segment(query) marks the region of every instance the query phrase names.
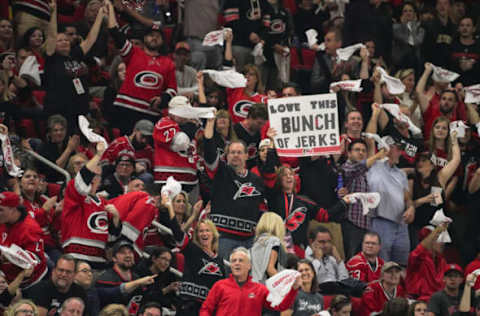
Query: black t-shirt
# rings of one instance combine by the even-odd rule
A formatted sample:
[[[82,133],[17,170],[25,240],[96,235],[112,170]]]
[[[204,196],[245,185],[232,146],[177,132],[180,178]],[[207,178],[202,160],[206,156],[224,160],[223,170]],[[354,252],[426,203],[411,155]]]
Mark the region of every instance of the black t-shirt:
[[[77,125],[77,115],[88,113],[88,85],[87,81],[88,73],[88,67],[84,62],[85,56],[80,46],[73,46],[69,56],[65,56],[55,53],[51,56],[47,56],[45,62],[45,87],[46,91],[45,104],[45,109],[48,115],[57,114],[61,114],[65,116],[69,122],[69,129]],[[74,81],[79,83],[78,86],[81,86],[79,91],[75,88]]]
[[[477,42],[471,45],[463,45],[458,38],[452,44],[451,50],[450,61],[450,65],[449,69],[458,73],[461,75],[457,81],[462,82],[464,86],[469,86],[477,83],[480,79],[480,44]],[[472,67],[468,70],[462,71],[461,64],[466,62],[472,62]]]
[[[78,285],[74,283],[71,286],[68,292],[64,293],[59,292],[50,279],[48,280],[44,280],[39,283],[28,290],[25,296],[33,301],[36,305],[47,309],[47,316],[59,315],[58,311],[65,300],[72,297],[77,297],[81,298],[86,303],[86,294],[85,290]]]
[[[443,316],[460,315],[458,309],[461,299],[463,293],[463,289],[459,291],[458,296],[451,296],[447,295],[445,291],[441,290],[433,294],[428,304],[428,311],[433,313],[437,316]],[[476,306],[474,290],[472,288],[472,299],[471,306]]]
[[[307,293],[299,290],[292,307],[293,311],[293,316],[310,316],[318,313],[323,310],[324,304],[324,300],[322,295],[318,293]]]

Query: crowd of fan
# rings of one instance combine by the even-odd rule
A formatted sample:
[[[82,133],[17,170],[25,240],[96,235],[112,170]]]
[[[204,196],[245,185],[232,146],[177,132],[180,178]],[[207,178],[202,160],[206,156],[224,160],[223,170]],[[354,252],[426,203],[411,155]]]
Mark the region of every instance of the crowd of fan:
[[[33,264],[26,268],[4,253],[1,259],[0,300],[6,315],[240,315],[325,315],[325,310],[334,316],[408,315],[421,316],[479,315],[480,236],[479,232],[480,166],[479,111],[476,104],[465,102],[465,87],[480,83],[480,43],[477,38],[480,4],[472,0],[250,0],[188,0],[181,2],[162,0],[11,0],[0,3],[0,133],[2,144],[0,175],[0,246],[20,246]],[[294,158],[279,157],[275,150],[276,131],[269,126],[267,99],[329,93],[336,93],[341,131],[341,152],[337,155]],[[267,300],[266,280],[287,268],[301,273],[280,305],[273,306]],[[234,70],[246,76],[246,88],[228,88],[205,70]],[[378,192],[381,198],[378,207],[365,215],[361,202],[351,198],[350,193]],[[90,142],[80,130],[78,115],[86,116],[93,131],[107,141]],[[403,94],[393,94],[383,79],[380,66],[406,86]],[[380,105],[395,104],[422,132],[413,135],[407,124]],[[205,46],[201,43],[207,33],[223,28],[224,45]],[[359,93],[329,87],[333,82],[362,79]],[[364,46],[346,61],[338,58],[337,49],[361,42]],[[195,108],[214,108],[215,118],[191,119]],[[437,66],[460,74],[453,81],[433,75]],[[450,129],[450,122],[461,120],[468,126],[462,138]],[[363,132],[381,135],[389,148],[381,148]],[[431,225],[432,218],[440,208],[449,219]],[[316,30],[318,43],[307,40],[306,30]],[[182,185],[181,193],[170,195],[177,183]],[[38,154],[51,162],[50,166],[37,158]],[[444,242],[447,231],[452,242]]]

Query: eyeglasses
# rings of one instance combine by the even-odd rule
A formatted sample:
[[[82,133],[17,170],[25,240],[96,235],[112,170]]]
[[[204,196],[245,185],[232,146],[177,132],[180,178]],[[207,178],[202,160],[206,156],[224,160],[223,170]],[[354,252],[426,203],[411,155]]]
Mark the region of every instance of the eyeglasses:
[[[79,270],[79,272],[86,273],[92,273],[94,272],[90,269],[85,269],[87,268]]]
[[[55,268],[58,274],[59,273],[63,273],[69,275],[73,274],[74,272],[75,271],[58,268]]]

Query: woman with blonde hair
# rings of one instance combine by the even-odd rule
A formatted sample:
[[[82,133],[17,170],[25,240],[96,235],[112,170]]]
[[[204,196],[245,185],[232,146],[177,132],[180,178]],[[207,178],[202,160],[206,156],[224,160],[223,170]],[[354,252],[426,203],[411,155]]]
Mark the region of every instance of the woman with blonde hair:
[[[124,305],[120,304],[109,304],[102,309],[99,315],[100,316],[128,316],[129,314],[128,310],[127,309]]]
[[[182,252],[185,258],[185,264],[183,276],[179,292],[181,299],[178,315],[197,315],[203,302],[206,298],[210,289],[216,281],[223,279],[226,275],[223,266],[222,260],[218,255],[218,250],[219,234],[214,223],[210,220],[206,219],[201,219],[197,222],[192,238],[182,230],[176,218],[172,204],[168,196],[162,196],[162,204],[168,211],[168,218],[166,224],[172,231],[178,247]],[[194,205],[200,209],[202,205],[202,200]]]
[[[39,314],[37,306],[33,303],[33,301],[26,299],[22,299],[17,302],[11,305],[7,308],[5,312],[5,316],[38,316]]]
[[[405,92],[398,96],[400,103],[408,107],[410,112],[412,121],[417,127],[422,128],[423,126],[423,118],[421,110],[418,101],[416,97],[415,86],[415,72],[413,68],[409,68],[405,69],[401,69],[396,73],[395,77],[401,80],[405,87]]]
[[[270,277],[281,271],[286,264],[287,256],[284,245],[285,227],[282,218],[274,212],[266,212],[261,217],[256,227],[256,235],[254,244],[250,250],[252,261],[252,277],[253,281],[263,283]]]

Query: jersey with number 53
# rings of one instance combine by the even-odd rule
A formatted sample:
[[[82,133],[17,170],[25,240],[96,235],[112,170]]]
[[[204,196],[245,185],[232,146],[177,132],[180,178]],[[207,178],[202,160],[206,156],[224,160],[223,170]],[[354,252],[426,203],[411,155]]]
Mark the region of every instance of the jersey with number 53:
[[[169,176],[172,176],[183,185],[194,185],[198,183],[197,172],[197,168],[198,156],[196,152],[196,141],[189,138],[185,133],[181,131],[180,126],[173,120],[167,116],[161,119],[156,123],[153,134],[154,146],[154,173],[155,183],[164,184]]]
[[[32,276],[30,278],[26,278],[21,285],[22,288],[27,288],[39,282],[47,273],[46,259],[44,249],[43,232],[38,223],[31,216],[27,215],[22,219],[12,225],[0,224],[0,245],[7,247],[9,247],[13,244],[15,244],[27,252],[32,258],[38,262],[35,266]],[[23,270],[7,260],[0,265],[0,270],[4,272],[8,283],[14,280],[17,275]]]

